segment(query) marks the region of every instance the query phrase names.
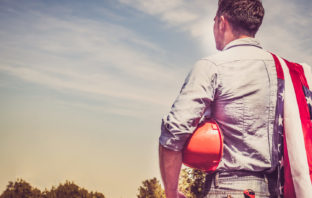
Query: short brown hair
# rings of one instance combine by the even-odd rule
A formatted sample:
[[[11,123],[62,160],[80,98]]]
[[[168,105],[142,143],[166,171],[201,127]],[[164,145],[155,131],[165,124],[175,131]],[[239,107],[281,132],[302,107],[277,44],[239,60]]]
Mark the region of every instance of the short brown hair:
[[[238,35],[243,34],[250,36],[255,36],[262,22],[264,15],[264,9],[261,0],[219,0],[217,13],[216,16],[219,17],[223,15],[229,22],[233,29],[233,33]]]

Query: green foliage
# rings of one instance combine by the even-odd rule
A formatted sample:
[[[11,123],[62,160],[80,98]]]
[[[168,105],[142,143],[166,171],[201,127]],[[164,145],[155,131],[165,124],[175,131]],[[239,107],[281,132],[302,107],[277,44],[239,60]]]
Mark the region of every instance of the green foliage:
[[[180,174],[179,187],[179,191],[183,193],[187,198],[199,198],[203,196],[203,194],[205,182],[206,173],[196,169],[187,168],[183,168]]]
[[[53,187],[52,187],[50,191],[46,190],[43,192],[35,188],[31,187],[31,185],[23,180],[21,179],[20,179],[15,182],[9,182],[9,183],[6,189],[0,196],[0,198],[105,198],[105,196],[101,193],[95,192],[89,192],[85,189],[78,186],[72,182],[66,181],[66,183],[64,184],[60,184],[57,188]]]
[[[146,180],[142,182],[143,185],[139,187],[139,194],[136,196],[139,198],[165,198],[165,194],[163,189],[162,189],[159,181],[155,178],[147,180]]]
[[[203,197],[203,193],[204,189],[206,173],[199,170],[189,168],[185,168],[181,170],[179,182],[179,191],[183,193],[187,198],[199,198]],[[139,194],[136,196],[139,198],[165,198],[165,194],[163,189],[162,189],[159,181],[155,178],[152,179],[143,181],[142,184],[143,184],[139,189]]]

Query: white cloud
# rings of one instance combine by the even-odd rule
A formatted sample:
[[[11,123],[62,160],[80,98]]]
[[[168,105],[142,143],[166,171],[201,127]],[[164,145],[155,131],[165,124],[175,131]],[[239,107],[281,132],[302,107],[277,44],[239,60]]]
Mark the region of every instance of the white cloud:
[[[291,61],[306,62],[312,64],[312,57],[311,52],[312,38],[311,40],[312,29],[307,27],[312,26],[312,22],[309,16],[310,14],[303,11],[302,5],[300,5],[296,2],[292,1],[288,1],[286,2],[282,0],[273,1],[269,1],[265,0],[263,3],[266,10],[266,13],[262,27],[260,27],[259,37],[265,47],[269,50],[291,60]]]
[[[169,105],[169,101],[163,98],[172,98],[176,95],[168,86],[176,87],[185,75],[185,70],[168,65],[153,55],[167,53],[164,49],[160,48],[155,41],[144,40],[140,35],[122,26],[107,22],[67,16],[63,17],[53,16],[37,11],[29,11],[23,19],[13,18],[0,33],[1,49],[0,70],[4,71],[25,80],[45,85],[55,89],[67,89],[106,96],[120,98],[161,105]],[[194,38],[199,39],[204,51],[211,53],[215,51],[214,40],[212,32],[213,18],[216,7],[216,2],[199,1],[193,2],[178,0],[168,1],[120,0],[120,2],[146,13],[158,17],[171,27],[187,32]],[[299,61],[311,61],[311,49],[306,50],[305,46],[312,41],[307,36],[303,42],[294,29],[289,31],[290,26],[303,27],[312,23],[305,17],[298,24],[301,14],[295,4],[282,5],[280,1],[274,3],[270,2],[271,7],[268,7],[264,24],[259,34],[264,46],[273,51],[285,56],[298,57]],[[291,17],[280,22],[284,12],[290,13]],[[307,35],[310,30],[306,30],[298,34]],[[285,28],[278,24],[283,23]],[[123,20],[120,16],[117,20]]]
[[[302,61],[306,60],[312,64],[311,46],[312,40],[310,36],[312,32],[310,26],[312,25],[311,16],[311,12],[304,11],[304,9],[308,10],[312,9],[310,1],[305,1],[298,4],[298,2],[279,0],[275,1],[263,0],[263,4],[266,11],[264,23],[260,29],[259,37],[261,42],[269,49],[298,61]],[[189,33],[194,38],[202,42],[202,46],[205,52],[210,53],[215,51],[214,41],[212,31],[213,18],[217,8],[217,1],[206,1],[202,0],[196,1],[177,0],[168,2],[164,0],[162,1],[126,0],[119,0],[123,3],[150,15],[155,16],[170,26]]]
[[[147,14],[158,17],[170,27],[182,31],[189,33],[191,37],[197,40],[200,44],[202,49],[206,54],[210,54],[217,51],[215,49],[214,39],[212,31],[213,23],[213,18],[216,12],[217,4],[215,1],[202,1],[204,0],[197,1],[175,0],[171,1],[161,0],[153,0],[149,1],[141,0],[118,0],[122,3],[139,10]]]
[[[184,3],[183,1],[179,0],[173,0],[169,1],[165,0],[151,0],[147,1],[143,0],[118,0],[122,3],[133,6],[142,11],[152,15],[157,14],[162,14],[177,8],[183,5]]]
[[[175,84],[178,79],[174,78],[184,71],[176,67],[172,68],[168,65],[163,65],[154,57],[150,55],[147,51],[162,54],[163,50],[153,43],[142,39],[132,31],[123,27],[109,23],[77,18],[63,19],[56,17],[52,17],[38,12],[34,21],[34,15],[24,22],[27,23],[32,20],[30,27],[31,33],[27,33],[24,29],[19,29],[20,25],[12,28],[17,32],[26,32],[23,37],[19,37],[13,33],[7,31],[2,40],[3,52],[0,63],[0,70],[27,81],[44,85],[57,90],[71,90],[128,100],[157,105],[168,105],[168,101],[163,97],[169,90],[165,89]]]
[[[139,0],[118,0],[122,3],[139,10],[150,15],[154,15],[159,17],[163,21],[174,27],[178,27],[182,30],[190,32],[193,36],[197,37],[200,36],[204,36],[201,30],[203,28],[195,24],[203,24],[203,18],[206,18],[206,16],[211,16],[212,18],[215,12],[216,11],[212,11],[216,8],[216,5],[209,5],[209,2],[205,1],[196,1],[174,0],[170,1],[162,0],[153,0],[149,1]]]
[[[184,9],[177,9],[173,12],[167,12],[163,13],[163,14],[162,18],[166,21],[167,21],[174,25],[177,24],[182,24],[191,22],[197,19],[198,17],[197,15]]]

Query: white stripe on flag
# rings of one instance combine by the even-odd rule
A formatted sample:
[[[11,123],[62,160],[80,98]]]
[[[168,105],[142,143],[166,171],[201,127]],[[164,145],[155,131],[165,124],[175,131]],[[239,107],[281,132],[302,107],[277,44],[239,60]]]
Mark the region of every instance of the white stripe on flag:
[[[304,72],[307,82],[309,86],[309,89],[312,90],[312,73],[311,69],[312,70],[310,66],[304,63],[300,65],[302,65],[303,66]]]
[[[309,170],[302,129],[298,105],[294,89],[289,71],[287,66],[283,59],[278,57],[282,66],[284,72],[285,84],[285,89],[284,112],[284,123],[287,146],[289,158],[292,177],[294,185],[295,192],[297,198],[311,198],[312,194],[312,186],[309,174]]]

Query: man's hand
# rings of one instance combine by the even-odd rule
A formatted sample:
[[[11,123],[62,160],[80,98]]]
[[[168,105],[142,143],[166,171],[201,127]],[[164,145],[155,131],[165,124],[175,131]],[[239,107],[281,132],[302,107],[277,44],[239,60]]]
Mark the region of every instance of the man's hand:
[[[178,197],[181,198],[186,198],[186,196],[182,193],[179,192]]]
[[[186,197],[183,193],[176,191],[172,191],[174,192],[166,192],[166,198],[186,198]]]

